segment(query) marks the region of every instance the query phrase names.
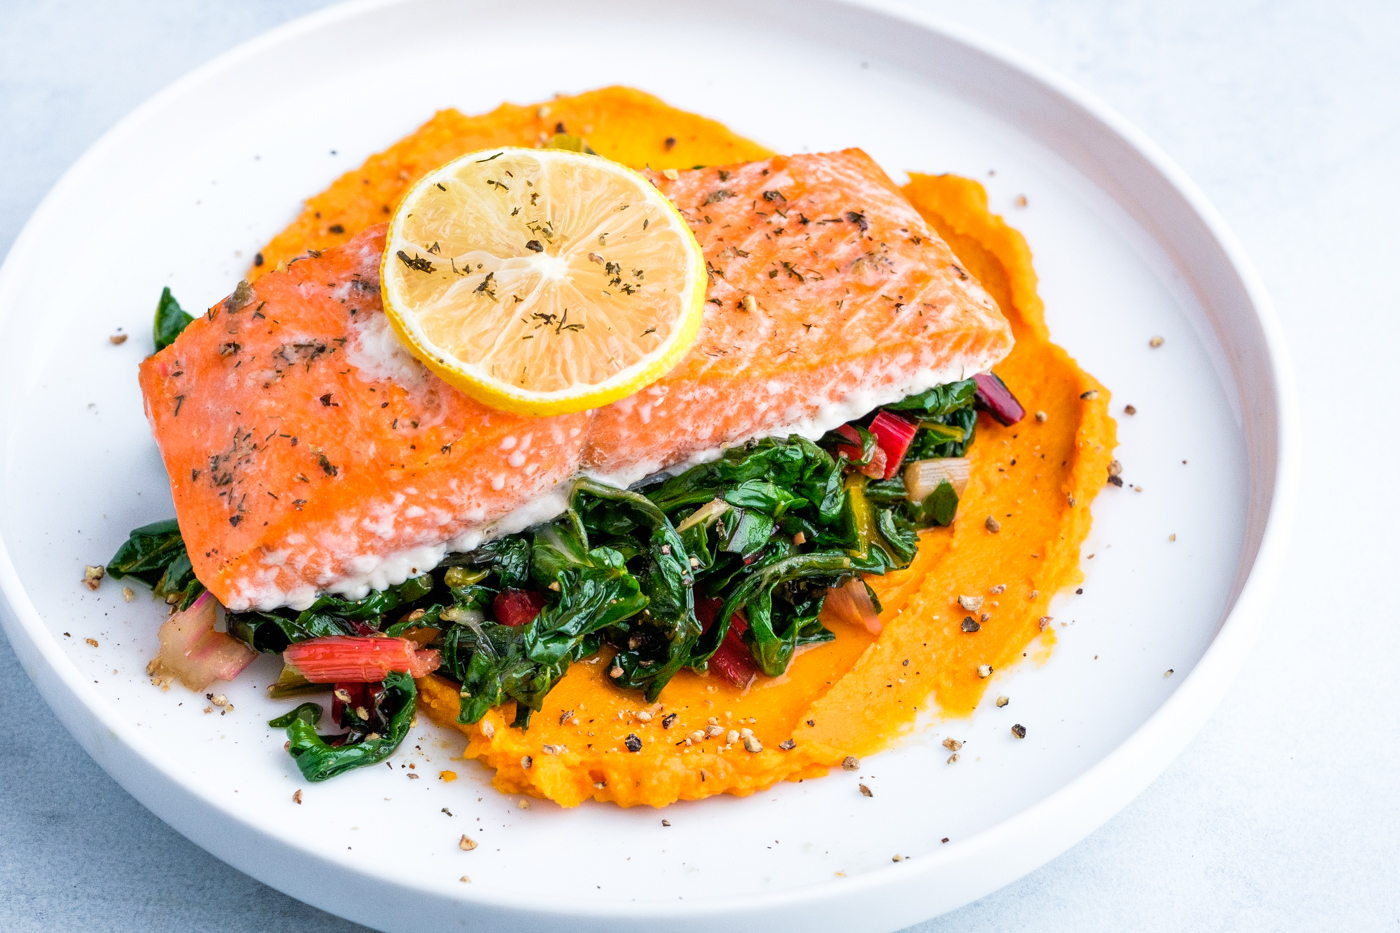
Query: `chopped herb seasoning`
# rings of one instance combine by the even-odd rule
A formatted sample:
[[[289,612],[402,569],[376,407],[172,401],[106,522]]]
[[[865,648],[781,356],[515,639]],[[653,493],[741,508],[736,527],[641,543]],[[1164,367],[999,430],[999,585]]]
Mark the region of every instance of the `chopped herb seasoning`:
[[[234,313],[251,303],[256,296],[252,286],[245,280],[240,280],[231,295],[225,299],[224,306],[229,313]]]
[[[396,254],[397,258],[407,267],[414,270],[427,273],[431,273],[435,270],[431,261],[416,255],[411,259],[404,250],[399,250]]]
[[[496,294],[494,288],[494,272],[488,272],[486,276],[480,284],[474,289],[474,293],[483,293],[492,300],[496,300]]]

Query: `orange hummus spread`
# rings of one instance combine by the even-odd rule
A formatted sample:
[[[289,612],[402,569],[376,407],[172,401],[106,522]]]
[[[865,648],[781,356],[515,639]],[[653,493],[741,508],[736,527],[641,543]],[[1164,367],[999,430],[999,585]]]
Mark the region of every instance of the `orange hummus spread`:
[[[1020,662],[1034,640],[1048,649],[1055,638],[1046,618],[1052,595],[1080,581],[1079,552],[1090,525],[1090,502],[1104,484],[1116,441],[1108,391],[1049,339],[1028,246],[1022,236],[990,211],[982,185],[957,176],[912,174],[904,193],[999,305],[1014,331],[1016,347],[996,372],[1026,408],[1028,417],[1008,428],[983,414],[969,455],[972,473],[953,526],[925,531],[912,566],[887,576],[868,578],[883,603],[879,636],[848,625],[834,625],[836,640],[801,652],[782,678],[760,679],[742,693],[719,675],[681,671],[651,705],[606,683],[607,654],[576,663],[556,685],[526,731],[511,728],[513,704],[493,710],[475,726],[458,726],[459,687],[435,674],[419,681],[419,704],[437,722],[466,734],[465,755],[495,770],[495,787],[573,806],[589,799],[656,806],[723,793],[745,796],[778,782],[821,776],[848,757],[877,752],[910,731],[920,709],[950,716],[970,716],[988,686],[988,674]],[[466,152],[497,145],[539,145],[555,133],[582,134],[597,153],[635,167],[686,168],[764,158],[772,153],[708,119],[674,109],[632,88],[609,88],[526,107],[507,104],[478,117],[443,110],[412,134],[338,179],[260,253],[250,280],[309,249],[326,249],[387,218],[405,191],[427,171]],[[960,606],[959,595],[983,600],[975,611]],[[962,622],[974,615],[981,628],[965,633]]]

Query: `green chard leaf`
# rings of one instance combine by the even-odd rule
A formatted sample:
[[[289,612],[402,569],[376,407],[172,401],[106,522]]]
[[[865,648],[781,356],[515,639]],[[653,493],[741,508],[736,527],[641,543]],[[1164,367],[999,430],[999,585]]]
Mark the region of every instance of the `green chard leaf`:
[[[736,489],[749,480],[761,481],[784,490],[793,497],[819,503],[826,489],[826,479],[837,468],[831,455],[812,442],[795,435],[787,438],[766,438],[729,449],[717,460],[694,467],[664,481],[657,487],[644,492],[668,516],[681,507],[700,505],[715,498],[719,490]]]
[[[531,552],[529,536],[524,534],[515,534],[492,540],[467,553],[449,555],[439,566],[446,568],[455,567],[470,571],[487,570],[492,585],[499,589],[517,589],[526,587],[529,583]]]
[[[168,286],[162,292],[154,316],[153,332],[155,351],[159,352],[172,343],[189,324],[195,319],[183,310],[172,294]]]
[[[973,378],[934,387],[924,392],[909,396],[902,400],[893,404],[882,406],[886,410],[906,412],[924,419],[935,419],[958,410],[972,407],[975,402],[976,384]]]
[[[625,688],[644,690],[649,703],[687,662],[691,647],[702,631],[694,612],[694,573],[686,544],[660,507],[644,495],[584,479],[577,481],[571,495],[571,511],[587,535],[617,525],[624,514],[640,530],[647,529],[646,544],[633,559],[640,594],[645,601],[615,621],[637,616],[629,625],[627,645],[615,656],[614,667],[623,673],[613,681]],[[616,623],[603,623],[596,631]],[[568,592],[563,577],[560,585]]]
[[[952,485],[945,480],[931,493],[926,497],[922,507],[923,511],[933,523],[942,526],[947,526],[951,524],[956,514],[959,503],[959,498]]]
[[[322,708],[316,703],[305,703],[286,715],[270,721],[269,726],[285,728],[289,741],[289,752],[307,781],[320,782],[355,768],[376,764],[392,755],[409,731],[416,705],[416,687],[412,678],[407,673],[391,672],[383,682],[384,695],[382,710],[388,729],[383,733],[363,733],[353,729],[344,736],[321,736],[316,731],[316,724],[322,713]],[[346,742],[340,745],[330,744],[338,740]]]
[[[744,576],[737,586],[726,595],[700,651],[691,661],[698,665],[707,662],[722,640],[734,613],[743,611],[749,628],[746,636],[758,666],[767,676],[779,676],[785,672],[795,650],[804,636],[817,641],[829,640],[813,632],[811,627],[820,611],[826,589],[851,572],[854,561],[844,553],[830,552],[786,557],[767,564]],[[816,594],[803,587],[794,587],[780,593],[781,599],[775,600],[775,591],[781,584],[793,584],[810,580],[818,583]]]
[[[205,589],[195,576],[176,520],[170,519],[135,528],[107,565],[107,573],[115,579],[132,577],[150,586],[156,596],[175,603],[181,609],[187,608]]]

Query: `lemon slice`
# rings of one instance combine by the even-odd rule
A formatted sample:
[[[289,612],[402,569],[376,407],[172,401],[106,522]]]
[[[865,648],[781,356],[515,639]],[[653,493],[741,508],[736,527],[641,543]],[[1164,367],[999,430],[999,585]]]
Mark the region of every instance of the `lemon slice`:
[[[433,171],[409,191],[391,219],[381,273],[384,308],[396,333],[415,355],[445,381],[485,404],[521,414],[551,415],[592,409],[636,392],[672,368],[695,340],[703,310],[707,269],[700,246],[673,204],[639,173],[593,154],[553,149],[501,148],[468,154]]]

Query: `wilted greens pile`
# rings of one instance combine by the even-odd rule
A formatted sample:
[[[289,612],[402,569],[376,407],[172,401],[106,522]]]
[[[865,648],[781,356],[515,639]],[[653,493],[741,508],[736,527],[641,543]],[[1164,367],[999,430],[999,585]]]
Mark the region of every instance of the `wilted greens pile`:
[[[462,683],[459,723],[476,723],[489,709],[515,700],[515,725],[523,729],[571,664],[607,648],[615,654],[608,672],[616,685],[654,700],[680,669],[706,671],[736,617],[744,622],[741,640],[763,675],[781,676],[798,648],[834,638],[819,619],[828,591],[860,574],[882,574],[908,565],[917,551],[919,529],[951,522],[958,502],[947,482],[919,501],[911,501],[903,478],[868,478],[861,470],[878,450],[871,415],[816,443],[796,436],[758,440],[726,451],[719,459],[624,490],[586,479],[575,482],[566,514],[550,522],[447,558],[436,570],[357,601],[326,595],[304,611],[284,609],[229,614],[229,633],[260,652],[281,652],[294,643],[329,635],[405,637],[443,654],[439,674]],[[319,779],[386,757],[405,735],[415,687],[405,674],[344,700],[341,685],[309,684],[289,670],[272,690],[274,697],[335,688],[336,718],[347,733],[333,737],[315,735],[319,707],[309,703],[275,723],[287,727],[299,765],[308,778]],[[919,426],[902,461],[963,456],[975,432],[975,382],[968,380],[938,387],[884,408]],[[139,528],[110,565],[112,575],[133,574],[185,604],[199,591],[173,522]]]

